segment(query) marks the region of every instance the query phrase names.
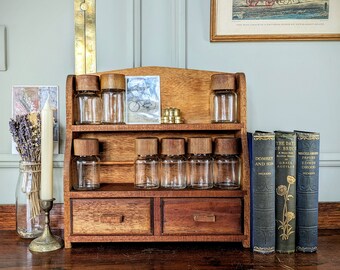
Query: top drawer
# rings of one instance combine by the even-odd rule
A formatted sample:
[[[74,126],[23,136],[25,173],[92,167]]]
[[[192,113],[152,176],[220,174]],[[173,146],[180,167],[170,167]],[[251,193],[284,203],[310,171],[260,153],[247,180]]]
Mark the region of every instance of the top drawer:
[[[242,203],[240,198],[196,198],[176,199],[170,198],[168,199],[163,199],[162,202],[163,219],[162,230],[163,234],[180,234],[184,235],[215,234],[242,234],[242,228],[241,223]]]
[[[134,235],[148,235],[152,234],[151,221],[151,201],[149,198],[143,199],[137,198],[139,199],[74,199],[71,201],[72,217],[72,233],[80,235],[92,235],[96,234],[109,235],[107,234],[115,235],[119,234]]]

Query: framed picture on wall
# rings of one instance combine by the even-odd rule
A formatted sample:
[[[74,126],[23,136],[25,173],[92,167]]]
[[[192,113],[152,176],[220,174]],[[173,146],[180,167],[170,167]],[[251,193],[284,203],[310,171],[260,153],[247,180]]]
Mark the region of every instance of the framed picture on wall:
[[[278,40],[340,40],[340,1],[322,0],[211,0],[210,33],[210,39],[212,42],[225,41],[255,41]]]

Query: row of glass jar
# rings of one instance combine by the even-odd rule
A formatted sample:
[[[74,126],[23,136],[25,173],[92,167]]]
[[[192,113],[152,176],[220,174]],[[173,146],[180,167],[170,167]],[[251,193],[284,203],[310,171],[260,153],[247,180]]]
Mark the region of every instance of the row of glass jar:
[[[125,124],[125,76],[122,74],[104,74],[100,76],[94,75],[77,75],[75,81],[75,89],[77,93],[75,99],[75,124]]]
[[[241,169],[240,156],[240,142],[238,138],[223,137],[215,138],[215,144],[214,151],[212,151],[212,139],[209,137],[196,137],[188,138],[187,143],[187,154],[185,150],[186,143],[184,138],[163,138],[160,145],[161,147],[160,156],[158,153],[158,138],[147,138],[136,138],[136,150],[137,158],[135,162],[135,188],[152,189],[162,187],[172,189],[182,189],[189,187],[196,189],[209,189],[214,186],[224,189],[236,189],[240,188]]]
[[[125,124],[125,75],[121,74],[102,74],[100,77],[96,75],[77,75],[75,81],[75,89],[77,93],[75,100],[75,124]],[[235,79],[234,75],[230,74],[214,74],[211,78],[210,111],[212,123],[229,122],[238,122],[238,97],[236,92]]]
[[[239,153],[240,155],[240,141],[238,138],[220,137],[214,139],[215,144],[214,151],[212,151],[212,140],[208,137],[196,137],[188,138],[187,143],[187,155],[185,151],[186,142],[184,138],[163,138],[161,141],[161,150],[159,156],[158,145],[158,138],[154,137],[136,138],[136,150],[137,158],[135,162],[135,187],[147,189],[157,188],[160,186],[173,189],[182,189],[188,187],[200,189],[207,189],[215,186],[226,189],[236,189],[240,188],[241,167]],[[85,138],[87,139],[74,139],[73,143],[74,153],[74,162],[75,168],[73,177],[73,188],[76,190],[92,190],[100,188],[99,151],[99,143],[97,139]]]

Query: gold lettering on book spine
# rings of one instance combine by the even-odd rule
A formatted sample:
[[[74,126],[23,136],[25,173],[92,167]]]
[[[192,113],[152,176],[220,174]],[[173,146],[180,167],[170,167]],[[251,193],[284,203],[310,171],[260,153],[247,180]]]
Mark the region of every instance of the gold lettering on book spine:
[[[271,141],[275,140],[275,139],[274,135],[270,135],[266,136],[267,135],[262,136],[264,135],[258,136],[260,135],[255,135],[254,138],[255,141],[261,140],[266,141]]]
[[[272,247],[267,247],[269,248],[265,247],[262,247],[254,246],[254,251],[265,254],[267,253],[271,253],[275,251],[276,250]]]
[[[299,133],[299,135],[297,137],[298,140],[318,140],[320,139],[320,135],[318,134],[305,134]]]

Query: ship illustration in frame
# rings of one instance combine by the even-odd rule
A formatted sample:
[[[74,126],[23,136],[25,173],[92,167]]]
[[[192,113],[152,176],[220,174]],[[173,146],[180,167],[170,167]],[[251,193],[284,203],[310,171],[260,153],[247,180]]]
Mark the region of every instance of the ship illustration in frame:
[[[246,4],[249,6],[253,7],[259,5],[257,4],[262,5],[271,6],[275,4],[276,2],[279,5],[284,5],[297,4],[303,2],[303,0],[246,0]]]
[[[329,18],[329,0],[233,0],[233,14],[232,16],[233,20],[307,20],[312,19],[323,20]]]
[[[273,40],[277,41],[284,40],[288,40],[292,41],[297,40],[340,40],[340,18],[339,14],[340,6],[340,1],[322,0],[211,0],[210,37],[210,41],[214,42],[235,41],[266,41]]]

